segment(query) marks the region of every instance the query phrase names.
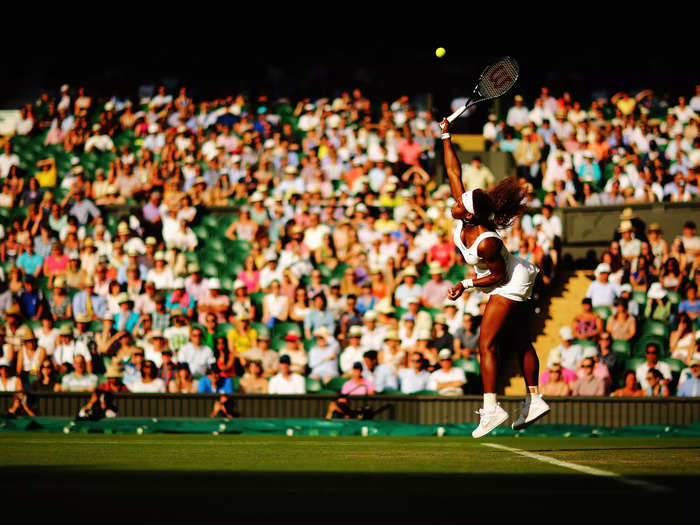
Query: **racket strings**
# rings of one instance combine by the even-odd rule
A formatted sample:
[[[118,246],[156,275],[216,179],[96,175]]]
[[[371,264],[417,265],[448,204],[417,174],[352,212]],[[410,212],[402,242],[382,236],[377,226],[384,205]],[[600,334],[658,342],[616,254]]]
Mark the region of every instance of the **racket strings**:
[[[487,68],[481,76],[478,86],[478,90],[482,97],[495,98],[501,96],[511,88],[517,80],[519,73],[519,67],[516,61],[510,57],[505,57]]]

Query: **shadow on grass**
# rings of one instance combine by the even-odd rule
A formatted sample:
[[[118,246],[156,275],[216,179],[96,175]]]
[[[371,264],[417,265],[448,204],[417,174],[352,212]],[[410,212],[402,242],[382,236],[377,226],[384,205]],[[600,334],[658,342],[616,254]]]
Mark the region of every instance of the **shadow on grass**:
[[[158,511],[180,516],[216,514],[215,509],[235,509],[236,516],[320,515],[342,511],[343,515],[361,516],[369,513],[387,515],[434,515],[438,508],[440,514],[459,515],[480,515],[496,505],[500,514],[518,514],[523,506],[542,505],[573,509],[584,499],[601,504],[614,504],[617,509],[630,508],[642,498],[659,496],[614,480],[583,475],[487,474],[394,474],[363,472],[353,473],[331,472],[284,472],[160,471],[84,470],[68,467],[5,467],[0,482],[0,492],[14,504],[31,505],[40,501],[54,512],[62,508],[75,509],[76,504],[85,511],[104,513],[106,502],[128,505],[129,513]],[[697,486],[697,479],[665,476],[638,478],[648,482],[672,488],[672,492],[663,495],[665,510],[676,500],[680,504]]]

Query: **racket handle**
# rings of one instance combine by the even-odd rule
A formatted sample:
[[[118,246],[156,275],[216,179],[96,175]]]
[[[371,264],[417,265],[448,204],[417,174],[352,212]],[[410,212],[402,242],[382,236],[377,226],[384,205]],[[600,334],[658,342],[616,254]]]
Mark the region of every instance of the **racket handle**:
[[[451,123],[457,118],[463,114],[471,105],[472,105],[470,100],[466,104],[460,107],[454,112],[449,116],[445,119],[450,123]]]

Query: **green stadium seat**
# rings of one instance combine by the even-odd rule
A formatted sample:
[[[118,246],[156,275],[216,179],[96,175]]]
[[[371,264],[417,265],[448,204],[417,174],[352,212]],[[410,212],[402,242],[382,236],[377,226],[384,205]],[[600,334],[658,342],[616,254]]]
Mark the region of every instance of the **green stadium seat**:
[[[309,377],[305,377],[306,389],[306,393],[320,393],[323,389],[323,384],[319,380]]]
[[[679,374],[683,369],[687,367],[686,363],[684,361],[673,358],[665,358],[660,360],[667,364],[671,370],[671,372],[675,374]]]
[[[659,346],[660,350],[660,357],[662,358],[666,355],[668,347],[668,339],[653,335],[644,335],[634,344],[633,351],[633,355],[638,356],[644,356],[645,354],[646,346],[650,343],[655,343]]]
[[[386,389],[379,394],[383,395],[400,396],[406,395],[401,390],[391,389]]]
[[[337,377],[332,379],[326,383],[325,388],[332,391],[336,392],[340,392],[343,386],[348,380],[350,378],[341,377]]]
[[[641,335],[653,335],[665,338],[668,338],[670,334],[670,330],[668,324],[660,321],[646,320],[642,326]]]
[[[429,390],[425,389],[427,390],[421,390],[413,393],[412,395],[430,395],[432,396],[439,395],[439,392],[433,390]]]
[[[646,358],[642,357],[633,357],[635,356],[625,359],[624,364],[624,370],[630,370],[635,371],[637,367],[638,367],[646,362]]]
[[[466,276],[466,271],[467,267],[463,265],[455,264],[448,271],[445,277],[445,279],[449,281],[454,282],[462,281]]]
[[[681,294],[678,292],[671,290],[667,290],[667,296],[672,305],[673,305],[677,308],[678,305],[681,301]]]
[[[297,323],[292,321],[293,322],[279,322],[274,325],[272,332],[272,336],[275,337],[277,336],[282,337],[286,336],[287,333],[294,330],[301,334],[302,332]]]
[[[479,362],[475,359],[466,359],[462,358],[455,361],[454,364],[455,367],[460,368],[466,372],[471,373],[478,375],[480,374],[480,366]]]
[[[619,355],[627,357],[631,356],[631,345],[629,341],[617,340],[612,341],[611,349]]]
[[[434,319],[436,315],[442,313],[442,309],[438,308],[425,307],[421,307],[419,311],[425,311],[429,313],[432,319]]]
[[[611,314],[612,316],[612,309],[608,306],[599,306],[595,308],[594,307],[594,311],[602,318],[604,322]]]
[[[572,343],[578,345],[585,349],[590,347],[597,348],[598,346],[596,342],[590,339],[575,339]]]
[[[647,296],[646,292],[640,291],[633,291],[632,294],[632,299],[640,305],[640,307],[644,307],[646,304],[646,300]]]

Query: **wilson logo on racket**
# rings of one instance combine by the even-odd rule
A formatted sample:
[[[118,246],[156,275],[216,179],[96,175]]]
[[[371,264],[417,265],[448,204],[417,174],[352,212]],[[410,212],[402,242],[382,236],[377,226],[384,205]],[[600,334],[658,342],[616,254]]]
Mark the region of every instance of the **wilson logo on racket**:
[[[495,89],[500,89],[512,83],[512,78],[506,68],[504,64],[499,64],[488,74],[488,79],[492,82]]]

